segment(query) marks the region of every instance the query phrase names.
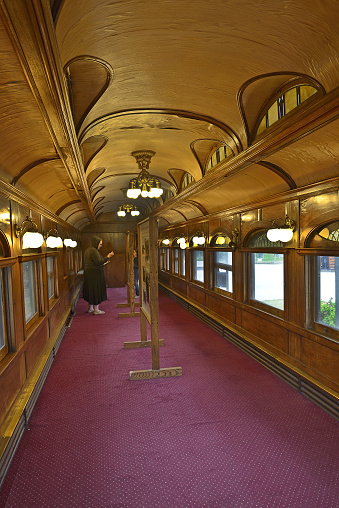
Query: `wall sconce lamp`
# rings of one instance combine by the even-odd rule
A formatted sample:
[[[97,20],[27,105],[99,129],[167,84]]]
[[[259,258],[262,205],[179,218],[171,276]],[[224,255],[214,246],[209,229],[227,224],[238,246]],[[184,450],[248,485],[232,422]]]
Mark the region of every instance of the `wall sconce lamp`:
[[[237,248],[239,239],[239,232],[237,228],[236,228],[231,232],[232,236],[232,240],[229,244],[229,247],[233,250],[235,250]]]
[[[169,245],[170,241],[168,238],[166,238],[162,240],[162,244],[167,245]]]
[[[32,220],[28,215],[20,227],[15,223],[14,228],[15,235],[18,239],[23,233],[23,248],[40,248],[44,241],[43,235],[39,232],[36,224]]]
[[[269,241],[274,242],[280,241],[285,243],[290,241],[292,239],[295,228],[295,222],[286,215],[285,220],[283,225],[279,226],[276,224],[276,220],[280,220],[283,221],[283,219],[277,219],[272,221],[272,226],[267,232],[267,237]]]
[[[199,232],[192,238],[193,245],[204,245],[205,243],[205,237],[203,233]]]
[[[187,245],[186,238],[184,237],[182,237],[178,239],[178,243],[180,248],[182,249],[186,249]]]
[[[62,240],[58,232],[55,228],[53,228],[47,232],[44,236],[44,238],[46,242],[47,247],[52,248],[58,248],[62,246]]]
[[[65,238],[64,241],[64,245],[67,247],[75,248],[77,246],[77,242],[72,240],[73,239]]]

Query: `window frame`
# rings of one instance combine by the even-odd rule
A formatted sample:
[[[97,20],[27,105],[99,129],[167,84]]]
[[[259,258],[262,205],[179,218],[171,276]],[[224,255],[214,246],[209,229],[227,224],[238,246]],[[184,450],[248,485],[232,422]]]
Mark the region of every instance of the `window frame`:
[[[320,304],[320,273],[317,265],[318,261],[321,256],[332,257],[337,257],[339,261],[339,252],[335,253],[331,252],[323,252],[319,251],[312,256],[306,256],[309,268],[306,269],[308,281],[309,294],[311,295],[307,306],[308,314],[308,318],[306,324],[308,328],[313,330],[320,335],[328,337],[338,342],[339,342],[339,329],[331,326],[331,325],[317,321],[317,316],[319,312]]]
[[[22,300],[23,304],[22,309],[24,328],[26,330],[26,334],[43,316],[45,311],[44,304],[44,297],[42,265],[42,260],[45,256],[45,254],[41,254],[33,255],[27,254],[18,257],[21,265],[21,272],[22,294]],[[23,274],[23,264],[30,262],[36,262],[36,275],[37,307],[37,313],[30,319],[26,322],[25,307],[24,283]]]
[[[288,298],[288,254],[289,248],[278,248],[274,249],[270,248],[265,248],[253,247],[240,250],[246,253],[246,278],[245,299],[247,304],[265,312],[280,318],[282,318],[287,321],[288,319],[288,307],[289,303]],[[251,297],[252,283],[252,276],[253,266],[251,262],[251,254],[258,254],[256,253],[282,254],[284,255],[283,262],[283,291],[284,309],[282,310],[264,303]]]
[[[224,295],[228,296],[232,296],[234,292],[234,253],[231,248],[226,248],[214,247],[209,249],[210,251],[210,257],[212,257],[211,270],[211,289],[215,292]],[[231,267],[229,268],[223,268],[227,271],[232,273],[232,291],[223,290],[223,289],[216,287],[215,283],[216,277],[216,266],[223,267]],[[216,254],[220,252],[230,252],[232,255],[232,265],[220,263],[215,262]]]
[[[59,296],[58,285],[58,264],[57,260],[58,254],[59,253],[53,252],[46,254],[46,274],[47,282],[46,286],[47,290],[47,299],[49,303],[49,307]],[[54,292],[52,296],[50,298],[49,293],[49,286],[48,265],[48,259],[52,259],[53,267],[53,276]]]
[[[200,246],[198,247],[191,247],[189,248],[190,254],[190,281],[194,283],[204,287],[205,283],[205,276],[206,256],[206,248],[201,248]],[[195,252],[202,252],[203,256],[203,281],[194,278],[194,262],[193,257]]]

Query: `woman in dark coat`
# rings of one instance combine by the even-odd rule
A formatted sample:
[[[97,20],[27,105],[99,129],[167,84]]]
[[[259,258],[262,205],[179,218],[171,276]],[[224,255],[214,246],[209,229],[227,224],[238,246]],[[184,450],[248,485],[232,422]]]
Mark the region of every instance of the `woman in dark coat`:
[[[102,245],[102,241],[100,237],[93,236],[91,239],[91,246],[86,249],[84,256],[85,267],[84,272],[84,277],[83,296],[84,300],[88,302],[89,306],[87,312],[92,312],[96,315],[106,313],[99,309],[99,304],[103,301],[107,299],[106,284],[104,274],[104,266],[114,254],[113,250],[106,257],[102,257],[99,251]]]

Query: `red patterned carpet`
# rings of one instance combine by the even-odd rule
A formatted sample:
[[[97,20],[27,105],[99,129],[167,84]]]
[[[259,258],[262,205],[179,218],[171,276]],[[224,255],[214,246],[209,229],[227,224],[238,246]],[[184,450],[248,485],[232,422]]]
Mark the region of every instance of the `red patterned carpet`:
[[[123,350],[123,341],[140,340],[139,318],[118,318],[117,302],[125,301],[126,289],[113,289],[108,292],[109,299],[100,306],[107,314],[100,316],[85,314],[87,304],[80,298],[72,325],[67,331],[31,417],[29,430],[25,433],[0,492],[0,506],[8,508],[94,508],[98,507],[173,508],[240,508],[244,507],[275,508],[339,508],[339,422],[227,341],[168,297],[160,293],[160,337],[166,341],[161,350],[161,367],[183,367],[183,377],[141,381],[129,381],[129,371],[151,368],[151,349]]]

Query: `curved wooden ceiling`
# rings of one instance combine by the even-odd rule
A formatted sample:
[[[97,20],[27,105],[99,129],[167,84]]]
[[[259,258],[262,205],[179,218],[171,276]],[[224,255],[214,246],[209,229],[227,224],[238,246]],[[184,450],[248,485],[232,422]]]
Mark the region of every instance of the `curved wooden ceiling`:
[[[2,128],[0,178],[79,229],[105,216],[112,217],[123,202],[130,179],[140,172],[131,152],[144,149],[156,151],[148,170],[159,178],[171,199],[148,202],[139,198],[136,203],[147,213],[157,213],[165,223],[177,222],[279,195],[288,191],[338,176],[339,144],[338,137],[339,37],[337,28],[339,20],[339,3],[335,0],[308,2],[273,0],[168,1],[146,2],[142,0],[57,0],[50,2],[54,18],[53,23],[48,4],[25,0],[2,0],[0,7],[0,55],[2,66],[0,77],[0,119]],[[249,135],[264,104],[280,87],[298,77],[319,84],[322,94],[286,117],[249,145]],[[204,175],[211,150],[220,144],[228,144],[235,155]],[[178,186],[185,172],[190,173],[196,182],[177,195]]]

